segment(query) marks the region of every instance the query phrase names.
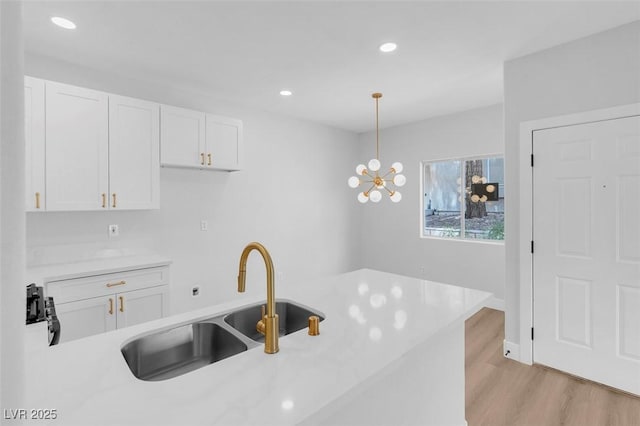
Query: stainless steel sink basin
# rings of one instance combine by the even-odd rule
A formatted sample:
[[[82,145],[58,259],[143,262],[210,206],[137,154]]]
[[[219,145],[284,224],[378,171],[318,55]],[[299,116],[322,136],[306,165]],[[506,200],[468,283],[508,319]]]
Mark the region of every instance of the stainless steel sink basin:
[[[219,324],[204,322],[200,322],[181,326],[139,338],[125,345],[121,350],[132,373],[139,379],[149,381],[161,381],[181,375],[247,350],[248,346],[240,339]]]
[[[313,315],[318,316],[321,322],[325,317],[320,313],[304,306],[295,303],[290,301],[276,300],[276,312],[279,317],[279,337],[290,334],[302,329],[308,327],[308,318]],[[256,330],[256,324],[261,318],[261,306],[266,303],[253,305],[230,313],[223,318],[225,322],[246,336],[255,341],[260,342],[264,342],[264,336]]]
[[[150,381],[159,381],[173,378],[259,346],[264,346],[257,342],[263,342],[265,337],[256,331],[256,324],[261,318],[261,303],[252,305],[221,313],[216,316],[139,337],[125,344],[121,349],[124,358],[134,376],[141,380]],[[280,330],[278,335],[283,336],[307,327],[309,315],[317,315],[321,321],[325,318],[321,313],[290,301],[276,299],[276,312],[279,316]]]

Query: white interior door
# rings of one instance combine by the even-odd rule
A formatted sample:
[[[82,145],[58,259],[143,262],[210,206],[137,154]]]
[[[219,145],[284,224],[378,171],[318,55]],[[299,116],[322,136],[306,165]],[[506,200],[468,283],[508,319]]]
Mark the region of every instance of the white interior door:
[[[535,246],[533,257],[534,307],[534,362],[542,364],[640,395],[640,116],[535,131],[532,139],[535,164],[533,170],[533,231]]]

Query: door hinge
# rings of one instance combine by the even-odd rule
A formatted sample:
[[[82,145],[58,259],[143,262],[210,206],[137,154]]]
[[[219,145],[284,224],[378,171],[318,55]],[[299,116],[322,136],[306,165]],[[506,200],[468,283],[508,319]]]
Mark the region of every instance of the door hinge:
[[[534,167],[534,155],[532,154],[531,153],[530,160],[531,167]]]
[[[531,331],[531,339],[533,342],[534,338],[534,329],[532,326]]]
[[[531,252],[533,255],[534,251],[534,242],[535,241],[531,240]]]

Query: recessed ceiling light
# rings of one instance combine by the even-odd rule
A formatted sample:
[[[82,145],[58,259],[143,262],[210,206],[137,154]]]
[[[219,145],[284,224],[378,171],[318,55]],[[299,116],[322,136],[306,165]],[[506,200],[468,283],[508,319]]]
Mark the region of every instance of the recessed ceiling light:
[[[65,18],[55,16],[57,17],[51,17],[51,21],[56,25],[62,28],[67,29],[76,29],[76,24],[73,22]]]
[[[388,42],[379,46],[379,50],[382,52],[387,53],[395,51],[397,47],[397,44],[392,42]]]
[[[280,95],[285,96],[290,96],[292,95],[292,91],[288,90],[281,90],[280,93]]]

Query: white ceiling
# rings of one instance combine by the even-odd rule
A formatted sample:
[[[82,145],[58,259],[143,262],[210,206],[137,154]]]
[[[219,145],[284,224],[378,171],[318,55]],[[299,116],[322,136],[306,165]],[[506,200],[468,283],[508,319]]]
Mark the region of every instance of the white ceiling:
[[[248,1],[26,1],[24,7],[25,46],[28,52],[139,79],[151,79],[174,87],[199,90],[223,100],[359,132],[370,130],[374,127],[374,103],[369,94],[380,90],[384,95],[380,102],[380,127],[386,127],[502,102],[502,64],[507,60],[640,19],[640,2],[586,1],[511,1],[495,2],[473,1],[410,2],[388,1],[300,1],[294,2]],[[67,31],[55,27],[48,19],[55,15],[67,17],[77,24],[77,30]],[[386,40],[398,43],[398,50],[390,54],[379,53],[378,46]],[[291,89],[295,95],[285,99],[278,94],[282,88]]]

